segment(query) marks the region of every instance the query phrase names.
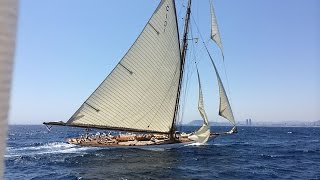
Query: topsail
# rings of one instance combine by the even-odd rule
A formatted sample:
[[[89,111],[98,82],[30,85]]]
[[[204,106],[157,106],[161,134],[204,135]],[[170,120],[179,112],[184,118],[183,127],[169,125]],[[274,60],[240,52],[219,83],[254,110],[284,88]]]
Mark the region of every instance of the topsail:
[[[212,0],[210,0],[210,4],[211,20],[211,38],[219,47],[221,51],[223,58],[224,58],[223,48],[220,35],[218,26],[216,17],[214,11],[213,4]]]
[[[180,61],[180,49],[174,0],[162,0],[140,35],[126,54],[109,75],[82,105],[70,119],[66,124],[71,125],[89,127],[102,127],[110,129],[168,133],[171,129],[175,111],[181,64]]]

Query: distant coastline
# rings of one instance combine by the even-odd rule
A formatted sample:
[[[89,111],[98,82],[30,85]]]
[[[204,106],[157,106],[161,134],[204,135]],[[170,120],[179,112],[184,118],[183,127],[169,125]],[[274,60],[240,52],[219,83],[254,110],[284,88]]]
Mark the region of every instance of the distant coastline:
[[[320,127],[320,120],[311,122],[291,121],[279,123],[273,122],[254,122],[250,125],[247,125],[245,121],[241,121],[237,123],[237,126],[241,126],[250,127],[250,126],[255,127]],[[198,127],[202,125],[203,121],[204,120],[194,120],[192,121],[187,123],[183,123],[182,125],[187,126],[196,126]],[[230,123],[226,122],[215,122],[211,121],[209,122],[211,126],[232,126]],[[9,124],[9,126],[25,126],[42,125],[42,123],[36,124],[31,124],[28,123],[24,124]]]
[[[312,122],[306,122],[294,121],[278,123],[270,122],[271,123],[265,122],[255,122],[250,125],[248,125],[244,122],[241,122],[237,123],[237,126],[244,126],[263,127],[320,127],[320,120]],[[193,126],[201,126],[203,121],[201,120],[194,120],[190,122],[182,125]],[[213,121],[209,122],[211,125],[212,126],[232,126],[230,123],[226,122],[211,122]]]

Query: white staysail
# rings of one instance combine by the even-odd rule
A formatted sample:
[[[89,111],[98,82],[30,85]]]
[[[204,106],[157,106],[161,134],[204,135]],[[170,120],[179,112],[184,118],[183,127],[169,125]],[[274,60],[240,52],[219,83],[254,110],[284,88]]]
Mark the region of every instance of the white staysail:
[[[213,60],[210,55],[210,57],[211,61],[216,73],[217,78],[219,87],[219,94],[220,98],[219,111],[219,115],[225,118],[231,122],[235,127],[236,125],[236,123],[234,117],[229,101],[224,87],[217,69]]]
[[[175,9],[175,5],[173,0],[162,0],[140,35],[126,54],[109,75],[75,113],[66,124],[90,127],[99,127],[111,129],[140,131],[159,132],[168,133],[172,127],[175,110],[181,67],[179,38],[177,26],[177,21]]]
[[[16,27],[18,0],[1,0],[0,3],[0,179],[4,178],[3,177],[4,171],[3,161],[4,163],[4,154],[6,147],[7,125],[7,120],[9,107],[9,103],[11,84],[11,80],[13,67],[13,63],[15,48]]]
[[[207,142],[210,136],[210,128],[208,119],[206,113],[204,109],[203,97],[202,92],[200,78],[198,70],[197,71],[199,86],[199,96],[198,105],[198,109],[204,121],[202,127],[191,135],[188,138],[192,140],[197,142],[198,143],[202,144]]]
[[[216,17],[214,11],[213,3],[212,0],[210,0],[210,4],[211,20],[211,39],[217,44],[221,51],[223,58],[224,58],[223,48],[220,35],[218,26]]]

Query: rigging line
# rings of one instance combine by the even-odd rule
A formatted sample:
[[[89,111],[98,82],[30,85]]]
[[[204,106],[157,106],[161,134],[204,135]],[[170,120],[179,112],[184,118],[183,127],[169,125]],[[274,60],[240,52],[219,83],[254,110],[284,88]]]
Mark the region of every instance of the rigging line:
[[[182,93],[184,94],[183,101],[183,105],[182,112],[181,117],[182,115],[181,119],[181,121],[184,116],[184,113],[186,101],[187,95],[189,93],[187,93],[189,89],[190,74],[189,70],[187,72],[186,70],[186,75],[184,92]],[[188,52],[188,57],[192,57],[193,54],[194,56],[194,51],[193,53],[194,48],[190,48]],[[192,25],[190,22],[190,32],[189,36],[191,36],[190,40],[193,40],[193,36]],[[189,62],[191,61],[186,61],[186,69],[191,69],[190,68],[190,65],[194,63]],[[191,43],[192,47],[194,47],[194,43]]]
[[[212,57],[206,45],[207,44],[204,44],[206,48],[207,53],[210,59],[211,60],[215,70],[217,77],[220,78],[218,71],[215,65]],[[227,98],[228,101],[231,107],[231,103],[229,99]],[[233,113],[232,114],[234,117]],[[234,123],[233,125],[235,125]]]
[[[204,58],[201,58],[205,55],[201,53],[198,53],[195,58],[196,59],[201,59],[196,63],[199,64],[202,60]],[[189,73],[190,78],[189,76],[190,79],[192,77],[194,72],[195,72],[195,68],[193,68],[191,72],[192,73]],[[203,45],[199,52],[202,52],[205,48]],[[209,38],[208,42],[210,40]]]
[[[202,42],[204,43],[204,40],[200,32],[199,27],[198,27],[196,22],[192,13],[191,12],[191,16],[194,23],[197,29],[199,35]],[[210,37],[207,41],[208,43],[210,41]],[[204,50],[204,48],[203,46],[200,52],[203,50]],[[200,63],[201,59],[200,59],[198,63]],[[193,72],[192,73],[193,75]]]
[[[227,89],[228,87],[227,92],[228,90],[230,104],[232,105],[231,91],[230,88],[229,83],[229,79],[227,75],[227,71],[225,63],[225,61],[223,61],[224,71],[227,83]],[[234,107],[233,105],[232,107]]]
[[[196,50],[195,43],[192,43],[192,48],[189,49],[189,53],[188,57],[192,57],[193,56],[192,60],[187,63],[188,72],[186,76],[186,80],[185,84],[184,93],[183,104],[184,102],[183,111],[181,115],[182,117],[180,118],[184,118],[184,111],[186,106],[185,105],[187,101],[188,94],[190,86],[190,80],[192,76],[193,72],[190,69],[194,70],[194,61],[196,64],[197,56],[200,54],[196,54]],[[194,41],[194,37],[193,32],[191,27],[190,29],[190,36],[191,36],[190,40]],[[189,25],[192,26],[192,24]]]
[[[186,97],[188,85],[189,83],[188,75],[187,73],[185,77],[186,79],[184,81],[184,89],[182,95],[183,95],[183,99],[181,104],[179,105],[181,106],[180,109],[181,109],[180,112],[179,123],[182,123],[184,116],[185,111]],[[188,68],[190,67],[186,66],[186,68],[185,68],[188,73]]]
[[[181,5],[178,12],[178,17],[182,17],[182,12],[185,12],[181,10],[185,7],[185,5],[184,0],[182,0]]]
[[[204,44],[204,39],[202,35],[196,22],[193,16],[192,15],[191,13],[191,17],[194,23],[199,34],[200,38]],[[210,38],[209,39],[210,41]]]
[[[190,64],[188,61],[186,64],[186,75],[184,81],[184,87],[183,96],[183,100],[181,106],[182,106],[181,110],[182,109],[180,118],[180,122],[182,122],[184,117],[185,110],[186,104],[187,93],[189,88],[189,74]],[[189,51],[188,54],[190,55],[188,55],[190,58],[191,51]]]
[[[172,125],[170,130],[171,134],[170,139],[171,139],[176,127],[175,122],[176,124],[177,118],[178,115],[179,117],[180,109],[180,101],[181,91],[183,80],[184,67],[185,63],[186,55],[188,44],[187,40],[188,34],[190,17],[191,9],[191,0],[188,0],[188,7],[187,7],[185,23],[183,39],[182,46],[181,57],[181,65],[179,83],[176,102],[175,112]]]
[[[193,61],[191,62],[189,62],[188,67],[189,70],[188,71],[187,70],[188,74],[186,77],[186,81],[185,85],[186,83],[184,90],[185,88],[184,97],[185,98],[187,98],[190,86],[189,88],[189,86],[190,82],[189,82],[195,71],[195,67],[190,67],[191,65],[195,65],[192,63]],[[194,62],[198,64],[201,62],[202,58],[197,62],[196,62],[198,58],[198,56],[202,53],[195,54],[193,51],[194,58]],[[204,47],[202,47],[200,52],[204,50]],[[186,100],[185,99],[184,104],[186,104]],[[184,117],[184,114],[182,114],[182,117]],[[196,48],[191,49],[193,50]],[[189,58],[191,56],[190,54]],[[191,55],[191,50],[190,53]],[[202,55],[203,57],[203,54]]]
[[[232,105],[231,101],[232,102],[231,94],[230,85],[229,87],[230,82],[229,84],[229,79],[227,74],[227,70],[224,59],[223,61],[224,73],[226,78],[227,84],[227,89],[229,96],[230,102]],[[211,1],[213,0],[208,0],[209,6],[211,6]]]
[[[228,90],[230,104],[232,105],[232,101],[230,89],[228,75],[227,77],[227,72],[225,64],[225,63],[223,60],[224,72],[226,77],[227,85],[227,92]],[[203,38],[198,26],[196,22],[195,21],[194,17],[193,17],[191,13],[191,17],[196,27],[201,39],[202,39],[204,45],[207,50],[207,48],[206,44],[203,40]],[[208,41],[207,44],[210,40],[210,37]]]
[[[185,68],[186,74],[183,81],[183,90],[181,96],[181,102],[179,110],[180,108],[180,110],[178,118],[178,125],[181,126],[181,125],[183,121],[185,111],[186,103],[186,94],[189,82],[188,75],[189,71],[188,73],[189,66],[187,63]],[[181,127],[179,127],[180,128],[181,130]]]
[[[196,27],[201,39],[203,43],[205,48],[206,48],[208,54],[212,61],[213,61],[210,54],[205,42],[204,41],[203,37],[195,20],[192,14],[191,13],[191,17]],[[227,84],[228,90],[227,90],[229,94],[229,102],[231,106],[232,104],[232,100],[230,92],[229,82],[227,78]],[[226,68],[224,63],[225,74],[226,76]]]
[[[178,23],[177,21],[178,27],[183,27],[181,28],[179,28],[179,36],[182,37],[184,26],[183,28],[184,23],[184,15],[183,17],[182,12],[186,12],[185,11],[181,11],[186,7],[185,4],[184,0],[182,0],[180,6],[180,8],[177,15]],[[181,41],[182,43],[182,39],[180,40],[179,38],[179,42]]]
[[[192,44],[193,50],[192,48],[193,54],[193,60],[196,64],[197,62],[197,61],[195,49],[196,49],[194,43]],[[193,32],[191,29],[191,34],[192,38],[191,36],[192,40],[194,40]],[[193,62],[189,62],[192,64],[193,64]],[[197,68],[197,67],[196,66],[196,68]]]
[[[185,109],[186,99],[187,90],[189,82],[189,71],[188,71],[190,64],[187,60],[186,62],[186,66],[185,69],[186,67],[185,83],[184,83],[185,85],[183,93],[183,99],[181,105],[182,106],[181,111],[182,109],[181,113],[180,122],[182,122],[183,121]],[[191,35],[192,37],[192,26],[190,22],[190,32],[189,36]],[[189,54],[188,57],[191,57],[191,53],[190,49],[187,53]]]

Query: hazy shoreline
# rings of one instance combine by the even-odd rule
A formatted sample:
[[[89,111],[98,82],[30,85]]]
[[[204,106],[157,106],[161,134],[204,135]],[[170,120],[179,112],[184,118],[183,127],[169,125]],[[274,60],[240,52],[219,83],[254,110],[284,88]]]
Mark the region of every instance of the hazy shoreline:
[[[299,128],[303,127],[310,128],[320,128],[320,126],[318,125],[314,126],[308,125],[310,126],[306,125],[250,125],[252,126],[246,125],[236,125],[239,127],[286,127],[295,128],[293,127]],[[9,128],[11,126],[43,126],[45,125],[39,124],[9,124]],[[211,126],[224,127],[233,127],[230,125],[218,125],[220,124],[211,123]],[[188,126],[197,127],[202,125],[200,125],[184,124],[181,125],[184,126]]]

